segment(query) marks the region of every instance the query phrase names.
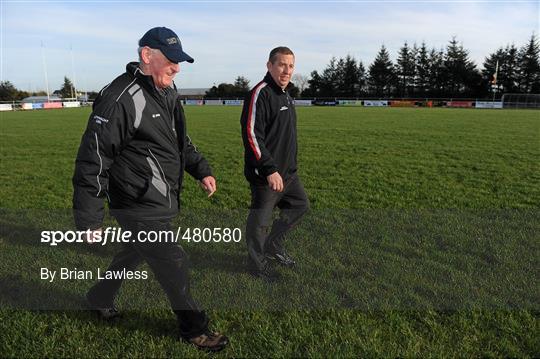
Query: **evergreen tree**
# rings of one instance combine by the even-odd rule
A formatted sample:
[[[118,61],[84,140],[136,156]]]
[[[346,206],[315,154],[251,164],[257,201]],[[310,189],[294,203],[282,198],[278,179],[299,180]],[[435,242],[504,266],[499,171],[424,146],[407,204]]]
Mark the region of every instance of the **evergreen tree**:
[[[9,81],[1,81],[0,84],[0,101],[12,101],[16,100],[18,91],[13,84]]]
[[[411,56],[411,60],[412,74],[413,72],[412,78],[409,84],[408,92],[410,93],[410,96],[416,96],[416,79],[418,75],[416,65],[416,59],[418,55],[419,51],[419,49],[416,44],[415,42],[410,52]]]
[[[310,79],[307,81],[308,85],[304,90],[302,93],[302,97],[319,97],[320,95],[322,83],[322,79],[318,72],[316,70],[312,71],[310,75]]]
[[[380,97],[390,96],[392,92],[392,84],[395,83],[395,75],[392,62],[389,57],[389,53],[383,44],[372,64],[370,65],[369,70],[368,84],[372,95]]]
[[[72,82],[68,77],[64,77],[64,82],[60,90],[60,94],[62,98],[76,98],[77,96],[76,91]]]
[[[336,85],[333,92],[333,96],[340,97],[347,97],[347,86],[345,83],[345,60],[341,57],[337,62],[335,66],[336,76]]]
[[[397,95],[401,97],[409,97],[413,95],[414,89],[414,80],[416,71],[415,66],[414,50],[410,48],[406,41],[399,51],[396,67],[397,83]]]
[[[505,52],[506,60],[503,65],[500,69],[503,75],[500,79],[501,86],[503,91],[509,93],[514,93],[519,92],[519,71],[518,54],[518,50],[513,43],[512,45],[506,47]]]
[[[518,82],[522,93],[540,93],[540,61],[539,56],[540,50],[537,38],[533,33],[528,44],[524,45],[520,50],[518,54],[519,71]]]
[[[430,64],[428,56],[428,51],[425,42],[422,42],[421,46],[420,46],[415,57],[415,63],[416,75],[414,85],[415,83],[415,90],[417,95],[421,96],[425,96],[428,94],[430,87]]]
[[[499,62],[499,66],[496,83],[498,91],[501,93],[516,93],[520,92],[519,85],[519,75],[518,50],[513,43],[512,45],[507,45],[504,49],[500,48],[495,52],[489,55],[486,59],[483,64],[484,69],[482,70],[483,78],[486,88],[490,88],[491,84],[492,78],[495,73],[497,60]]]
[[[459,44],[454,36],[448,45],[447,44],[446,52],[444,56],[444,67],[448,81],[445,90],[448,96],[453,97],[457,96],[465,91],[465,74],[467,63],[467,55],[464,51],[463,47]]]
[[[361,64],[357,64],[356,59],[349,55],[347,55],[345,59],[338,62],[338,70],[340,73],[340,90],[341,96],[346,97],[359,97],[362,85],[364,72],[363,65],[361,69],[360,67]]]
[[[24,99],[24,98],[29,96],[29,93],[25,91],[18,90],[10,81],[1,81],[0,84],[0,101],[18,101]]]
[[[470,96],[474,96],[479,88],[481,88],[481,76],[476,69],[476,65],[469,58],[468,51],[464,49],[462,45],[457,43],[456,39],[454,36],[447,47],[444,59],[444,65],[448,82],[447,83],[445,96],[449,97]]]
[[[496,85],[497,92],[501,92],[503,90],[502,83],[506,76],[504,71],[507,60],[507,56],[506,52],[503,48],[499,48],[496,52],[489,55],[485,60],[483,64],[482,77],[483,75],[482,81],[483,87],[487,90],[491,91]],[[497,63],[498,65],[498,73],[497,70]]]
[[[498,60],[499,66],[497,81],[500,93],[526,92],[533,93],[540,93],[540,46],[537,36],[533,34],[529,42],[518,50],[514,44],[496,50],[485,58],[482,71],[478,70],[476,65],[469,57],[469,53],[454,37],[449,42],[445,50],[428,49],[424,41],[418,48],[415,43],[411,48],[406,41],[399,51],[398,58],[395,67],[391,62],[388,52],[383,44],[367,73],[362,63],[349,55],[345,58],[337,60],[334,56],[322,73],[313,70],[307,86],[302,93],[302,97],[357,97],[364,95],[387,97],[394,94],[403,97],[457,98],[461,97],[480,98],[487,96],[491,88],[490,82]]]
[[[339,75],[336,62],[336,58],[332,57],[329,64],[325,69],[322,74],[321,79],[320,96],[325,97],[335,97],[336,93],[335,91],[339,84]]]
[[[447,78],[447,74],[444,65],[444,53],[442,49],[438,50],[432,49],[429,54],[429,96],[434,97],[442,97],[444,94],[444,89],[446,86]]]
[[[366,71],[362,61],[359,60],[357,70],[358,68],[358,81],[357,96],[361,96],[365,94],[366,92],[366,86],[367,82],[366,77]]]

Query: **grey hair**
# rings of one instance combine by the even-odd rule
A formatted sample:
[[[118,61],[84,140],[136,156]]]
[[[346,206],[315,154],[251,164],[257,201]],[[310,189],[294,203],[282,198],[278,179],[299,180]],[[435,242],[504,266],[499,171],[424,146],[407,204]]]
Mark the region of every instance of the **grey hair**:
[[[138,47],[137,51],[138,53],[139,63],[143,62],[142,61],[142,56],[141,58],[143,48],[147,46],[141,46],[143,47]],[[150,49],[152,53],[159,52],[161,53],[162,52],[158,49],[148,48]]]
[[[142,60],[141,54],[142,56],[142,51],[143,47],[138,47],[137,51],[138,55],[139,62],[143,61]]]

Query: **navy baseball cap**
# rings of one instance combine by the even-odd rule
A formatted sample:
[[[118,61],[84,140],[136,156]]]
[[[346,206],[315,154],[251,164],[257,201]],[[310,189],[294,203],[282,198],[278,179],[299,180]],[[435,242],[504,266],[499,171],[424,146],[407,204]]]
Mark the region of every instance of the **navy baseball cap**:
[[[159,49],[171,62],[178,63],[185,61],[193,64],[194,59],[183,51],[180,40],[176,34],[171,30],[165,27],[155,27],[146,32],[139,41],[139,47],[147,46],[154,49]]]

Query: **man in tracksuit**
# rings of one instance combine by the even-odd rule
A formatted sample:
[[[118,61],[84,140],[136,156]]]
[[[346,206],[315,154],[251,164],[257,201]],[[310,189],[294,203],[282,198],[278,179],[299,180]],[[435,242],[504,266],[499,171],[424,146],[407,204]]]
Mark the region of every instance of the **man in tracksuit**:
[[[308,209],[308,200],[302,184],[297,174],[297,153],[296,114],[294,104],[287,90],[294,68],[295,56],[288,47],[279,47],[271,50],[267,64],[268,71],[264,79],[253,88],[245,99],[241,119],[242,134],[245,154],[244,174],[251,187],[251,205],[247,223],[246,235],[251,273],[269,282],[277,279],[278,275],[269,265],[268,259],[287,267],[295,266],[295,261],[285,250],[283,244],[286,233],[296,224]],[[272,223],[272,213],[276,206],[281,209],[279,218]]]
[[[170,29],[159,27],[148,31],[139,41],[139,62],[129,63],[125,72],[100,91],[96,100],[79,148],[73,180],[74,191],[73,204],[76,225],[79,230],[91,230],[88,240],[92,241],[101,233],[104,214],[104,197],[108,200],[111,211],[124,230],[132,232],[131,240],[113,259],[107,271],[133,270],[144,261],[148,264],[165,292],[178,319],[180,334],[183,339],[201,349],[216,351],[224,348],[228,342],[226,336],[208,331],[208,318],[195,302],[190,294],[187,255],[177,243],[157,242],[152,243],[135,240],[141,232],[171,230],[171,221],[177,214],[184,170],[198,180],[209,196],[216,191],[216,183],[206,159],[196,149],[187,135],[184,113],[173,79],[180,69],[179,63],[185,61],[192,63],[193,59],[183,51],[178,36]],[[102,279],[90,289],[86,296],[90,305],[102,318],[110,319],[119,315],[113,303],[123,279]]]

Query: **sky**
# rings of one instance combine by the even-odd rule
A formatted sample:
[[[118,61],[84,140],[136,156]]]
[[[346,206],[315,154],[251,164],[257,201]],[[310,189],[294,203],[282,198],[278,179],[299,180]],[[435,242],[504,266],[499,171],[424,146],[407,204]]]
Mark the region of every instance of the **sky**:
[[[512,43],[519,47],[527,43],[533,33],[539,35],[540,1],[402,1],[394,0],[364,1],[360,0],[324,1],[239,0],[235,1],[206,0],[196,1],[169,0],[161,1],[40,1],[0,0],[0,80],[10,80],[17,88],[27,91],[45,90],[47,77],[50,91],[60,88],[65,75],[73,80],[77,89],[96,92],[123,72],[128,62],[137,60],[137,42],[152,27],[165,26],[174,30],[181,40],[185,51],[196,60],[193,64],[183,63],[175,81],[179,88],[207,88],[223,82],[232,83],[237,76],[245,76],[253,86],[264,77],[269,50],[277,46],[288,46],[295,52],[296,72],[307,76],[314,70],[323,71],[332,56],[339,58],[351,55],[368,67],[384,43],[394,61],[400,47],[406,42],[410,44],[425,42],[429,48],[444,48],[453,36],[469,51],[470,57],[480,68],[486,56],[498,48]]]

